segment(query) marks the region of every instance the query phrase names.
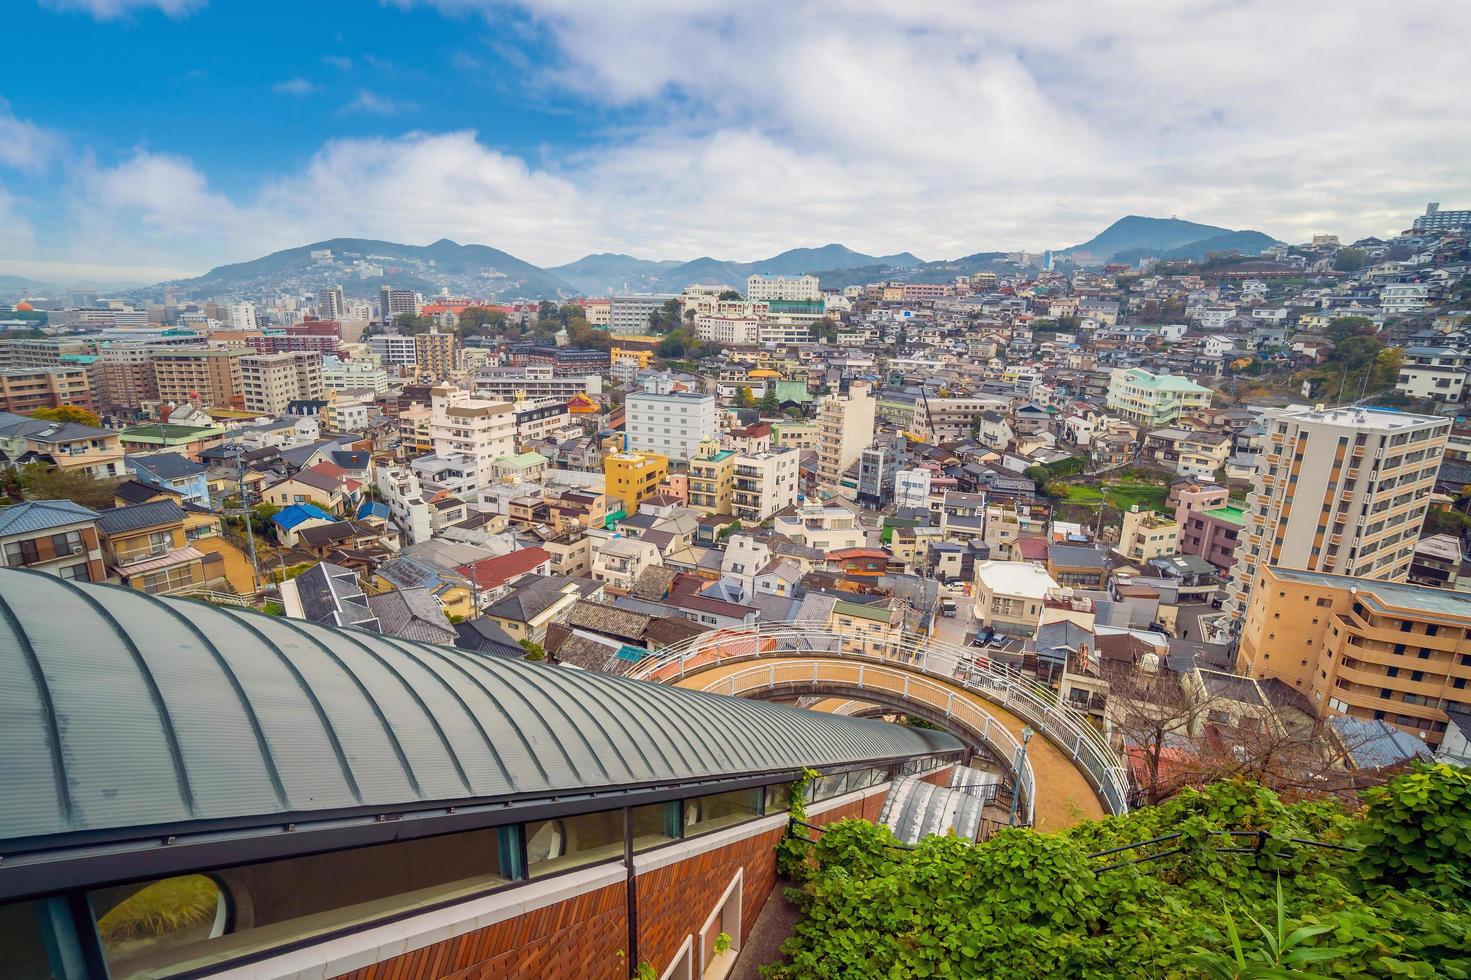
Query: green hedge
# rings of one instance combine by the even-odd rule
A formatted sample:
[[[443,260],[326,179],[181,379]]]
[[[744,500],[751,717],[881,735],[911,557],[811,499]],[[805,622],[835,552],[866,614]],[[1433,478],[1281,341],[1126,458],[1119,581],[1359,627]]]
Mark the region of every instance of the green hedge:
[[[1442,765],[1422,769],[1368,794],[1368,809],[1354,817],[1333,801],[1284,802],[1270,791],[1246,782],[1221,782],[1128,815],[1089,822],[1055,835],[1008,828],[979,846],[950,837],[929,837],[913,850],[900,849],[887,829],[858,820],[836,823],[812,845],[802,883],[788,892],[803,914],[783,949],[790,962],[762,968],[768,978],[969,977],[1084,978],[1200,976],[1201,951],[1222,960],[1233,951],[1228,920],[1239,928],[1248,962],[1272,963],[1270,944],[1251,922],[1276,925],[1279,881],[1284,928],[1312,951],[1295,973],[1258,965],[1226,972],[1227,976],[1469,977],[1471,967],[1471,774]],[[1223,828],[1268,832],[1272,837],[1259,855],[1218,853]],[[1177,832],[1181,839],[1104,859],[1090,858],[1091,853]],[[1105,863],[1181,846],[1182,855],[1098,872]],[[1352,852],[1293,844],[1293,837],[1362,848]]]

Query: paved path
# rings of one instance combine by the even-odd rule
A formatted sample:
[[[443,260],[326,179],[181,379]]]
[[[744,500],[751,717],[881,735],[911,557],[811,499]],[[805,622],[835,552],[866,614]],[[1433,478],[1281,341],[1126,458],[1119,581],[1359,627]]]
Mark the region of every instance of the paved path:
[[[1040,831],[1064,829],[1084,820],[1100,818],[1106,813],[1091,785],[1069,756],[1044,736],[1038,735],[1029,744],[1029,755],[1036,781],[1035,824]],[[913,674],[929,682],[922,689],[932,692],[943,692],[966,704],[968,710],[984,712],[1019,738],[1026,723],[1001,707],[961,686],[927,675]],[[815,663],[819,680],[850,684],[861,662],[851,659],[808,657],[782,657],[779,664],[795,678],[803,675],[810,677]],[[713,665],[678,679],[678,686],[695,689],[726,687],[721,693],[741,693],[740,689],[731,692],[729,678],[751,668],[754,663],[748,661]],[[752,675],[749,690],[758,690],[766,684]]]

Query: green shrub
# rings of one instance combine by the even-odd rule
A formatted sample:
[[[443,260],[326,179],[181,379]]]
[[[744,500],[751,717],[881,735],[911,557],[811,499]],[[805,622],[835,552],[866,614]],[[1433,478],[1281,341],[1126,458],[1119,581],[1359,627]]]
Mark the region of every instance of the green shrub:
[[[1471,866],[1471,808],[1466,773],[1437,765],[1400,776],[1381,791],[1371,791],[1368,811],[1356,817],[1335,801],[1284,802],[1268,789],[1241,781],[1220,782],[1121,817],[1098,819],[1054,835],[1008,828],[978,846],[952,837],[928,837],[912,850],[900,848],[888,830],[859,820],[834,824],[807,846],[807,877],[788,893],[802,914],[784,950],[790,961],[762,969],[768,978],[909,977],[1190,977],[1203,976],[1471,977],[1471,925],[1465,869]],[[1256,838],[1223,836],[1225,828],[1269,835],[1258,853],[1220,853],[1221,846],[1255,847]],[[1177,832],[1179,838],[1097,859],[1090,854]],[[1299,844],[1292,839],[1365,847],[1362,852]],[[1126,863],[1174,847],[1182,852],[1153,862]]]

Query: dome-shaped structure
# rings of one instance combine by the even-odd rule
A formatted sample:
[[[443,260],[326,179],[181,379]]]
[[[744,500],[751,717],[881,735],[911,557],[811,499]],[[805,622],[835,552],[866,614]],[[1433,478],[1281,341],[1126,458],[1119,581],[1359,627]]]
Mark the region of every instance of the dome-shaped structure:
[[[34,311],[33,305],[28,302],[23,300],[15,305],[14,310],[17,312],[30,312]]]

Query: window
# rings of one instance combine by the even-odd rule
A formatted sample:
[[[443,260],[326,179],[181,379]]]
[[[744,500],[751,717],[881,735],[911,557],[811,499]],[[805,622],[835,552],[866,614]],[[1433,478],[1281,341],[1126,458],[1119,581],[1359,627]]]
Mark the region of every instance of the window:
[[[511,882],[517,856],[515,828],[495,828],[260,863],[203,874],[191,874],[94,890],[88,897],[113,980],[137,976],[160,977],[206,968],[229,959],[437,903],[472,896]]]
[[[41,907],[39,902],[17,902],[0,906],[0,946],[4,951],[5,976],[22,980],[50,980],[56,974],[49,960],[41,927]]]
[[[72,581],[85,582],[92,581],[89,567],[86,561],[72,565],[63,567],[58,572],[59,577]]]
[[[684,801],[684,827],[686,836],[700,834],[751,820],[759,816],[761,793],[758,788],[710,795]]]

